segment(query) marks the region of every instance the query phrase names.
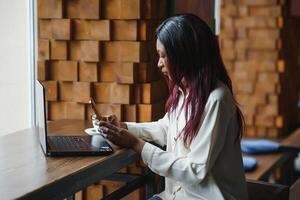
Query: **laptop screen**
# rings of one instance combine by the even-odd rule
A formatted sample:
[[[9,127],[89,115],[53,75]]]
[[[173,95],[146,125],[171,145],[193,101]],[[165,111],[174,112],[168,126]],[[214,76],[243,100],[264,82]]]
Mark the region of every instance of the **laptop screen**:
[[[36,116],[36,130],[38,131],[40,143],[43,150],[45,154],[47,154],[47,150],[46,133],[46,121],[45,102],[45,93],[43,85],[37,80],[36,81],[36,110],[35,108]]]

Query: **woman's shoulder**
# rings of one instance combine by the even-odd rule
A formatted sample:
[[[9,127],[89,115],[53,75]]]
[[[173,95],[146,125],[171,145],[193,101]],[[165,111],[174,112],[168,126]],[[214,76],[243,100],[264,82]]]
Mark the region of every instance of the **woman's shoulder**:
[[[216,88],[210,93],[209,98],[210,99],[220,100],[224,100],[228,98],[228,97],[232,97],[232,95],[229,89],[223,82],[219,81],[218,81],[216,85]]]
[[[223,114],[226,113],[228,113],[228,115],[231,115],[236,108],[235,100],[234,99],[230,90],[225,84],[220,81],[219,81],[215,89],[210,94],[206,104],[206,108],[208,109],[213,105],[217,104],[220,106],[219,109],[222,109]]]
[[[219,81],[218,81],[215,89],[211,92],[209,96],[208,101],[216,101],[223,102],[232,103],[234,102],[232,94],[230,90],[223,82]]]

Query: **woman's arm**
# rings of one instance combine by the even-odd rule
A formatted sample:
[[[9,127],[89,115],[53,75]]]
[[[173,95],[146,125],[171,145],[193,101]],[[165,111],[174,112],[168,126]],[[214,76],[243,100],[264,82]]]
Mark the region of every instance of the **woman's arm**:
[[[226,137],[227,128],[234,112],[220,101],[215,100],[207,104],[201,125],[202,124],[197,135],[194,139],[190,147],[190,151],[186,156],[178,157],[172,152],[166,152],[146,142],[142,151],[142,158],[151,170],[163,176],[169,177],[188,184],[193,184],[201,182],[214,164],[224,145]]]
[[[127,122],[125,123],[129,132],[142,139],[148,141],[152,141],[162,146],[166,144],[167,133],[169,124],[169,120],[168,113],[166,113],[164,117],[161,119],[155,122],[143,123]]]

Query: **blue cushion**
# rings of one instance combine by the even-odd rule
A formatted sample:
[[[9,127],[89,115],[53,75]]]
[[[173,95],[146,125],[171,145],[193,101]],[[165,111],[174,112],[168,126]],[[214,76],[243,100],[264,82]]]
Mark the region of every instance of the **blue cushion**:
[[[243,153],[253,154],[258,153],[264,153],[275,152],[279,150],[280,144],[276,142],[270,140],[264,139],[257,139],[253,140],[242,140],[241,143],[241,149]]]
[[[246,172],[251,171],[255,169],[257,165],[257,160],[255,158],[248,156],[243,156],[242,159],[243,157],[243,161],[244,169]]]

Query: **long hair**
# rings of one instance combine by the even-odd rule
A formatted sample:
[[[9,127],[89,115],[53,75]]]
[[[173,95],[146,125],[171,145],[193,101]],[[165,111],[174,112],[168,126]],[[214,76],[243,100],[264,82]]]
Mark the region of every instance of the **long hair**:
[[[184,103],[185,108],[185,118],[188,119],[186,124],[182,131],[184,144],[185,146],[189,146],[197,134],[206,103],[210,94],[215,89],[218,80],[222,81],[229,89],[232,95],[232,82],[227,72],[221,56],[217,38],[207,24],[198,17],[192,14],[183,14],[179,15],[176,15],[167,19],[160,24],[156,31],[157,39],[162,43],[165,48],[169,64],[169,71],[171,79],[167,81],[169,86],[170,94],[166,104],[166,111],[173,111],[178,105],[180,94],[179,88],[186,93],[186,89],[182,81],[184,79],[188,83],[189,93]],[[239,130],[236,141],[242,136],[244,129],[244,119],[241,111],[238,106],[237,102],[234,99],[237,110],[237,119]],[[188,112],[192,115],[188,118]]]

